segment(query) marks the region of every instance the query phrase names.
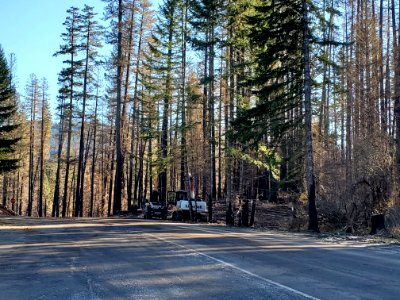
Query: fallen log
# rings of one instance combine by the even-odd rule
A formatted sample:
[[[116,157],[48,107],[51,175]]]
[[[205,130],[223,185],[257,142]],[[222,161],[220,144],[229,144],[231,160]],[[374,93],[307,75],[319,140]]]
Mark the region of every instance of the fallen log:
[[[0,216],[15,216],[16,214],[11,210],[10,210],[5,206],[0,204]]]

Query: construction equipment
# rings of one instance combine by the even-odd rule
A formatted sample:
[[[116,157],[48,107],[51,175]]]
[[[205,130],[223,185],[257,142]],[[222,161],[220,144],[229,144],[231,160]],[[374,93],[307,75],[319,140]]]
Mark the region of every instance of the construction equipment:
[[[207,203],[203,200],[198,198],[190,197],[188,192],[183,190],[176,191],[168,191],[168,210],[172,210],[172,219],[177,221],[186,220],[190,220],[192,214],[192,218],[197,220],[202,219],[207,219],[208,210]],[[190,192],[191,196],[194,196],[194,194]],[[192,207],[192,213],[190,210]]]
[[[146,202],[144,208],[143,215],[145,219],[159,218],[165,220],[167,219],[167,213],[168,215],[167,207],[160,202]]]

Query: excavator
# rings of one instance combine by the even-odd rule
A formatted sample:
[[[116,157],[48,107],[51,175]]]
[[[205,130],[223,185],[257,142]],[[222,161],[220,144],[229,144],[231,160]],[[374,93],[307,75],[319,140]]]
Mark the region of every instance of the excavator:
[[[170,191],[167,193],[168,205],[168,210],[172,212],[172,219],[177,221],[186,220],[202,220],[207,219],[208,209],[207,204],[204,200],[195,197],[194,181],[193,177],[189,176],[189,191],[182,190],[174,191]]]
[[[176,191],[168,191],[168,210],[172,212],[172,220],[178,221],[185,220],[202,220],[207,219],[208,209],[207,204],[204,200],[197,198],[191,198],[188,192],[183,190]]]

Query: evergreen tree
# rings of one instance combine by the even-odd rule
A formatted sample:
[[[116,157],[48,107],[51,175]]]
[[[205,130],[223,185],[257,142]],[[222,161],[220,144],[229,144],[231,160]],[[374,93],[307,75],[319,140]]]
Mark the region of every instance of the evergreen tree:
[[[215,61],[218,45],[220,41],[219,34],[219,29],[222,18],[223,1],[217,0],[204,0],[200,1],[191,1],[190,6],[191,15],[190,20],[191,25],[197,34],[188,37],[195,49],[204,51],[204,74],[202,79],[203,83],[203,119],[204,141],[208,140],[208,145],[204,144],[205,152],[209,158],[207,158],[208,165],[205,169],[209,169],[209,192],[206,194],[206,174],[203,174],[203,190],[204,196],[208,193],[208,204],[209,220],[212,221],[212,213],[213,201],[216,197],[216,161],[215,152],[216,148],[215,129],[215,104],[216,100],[215,75]]]
[[[152,42],[149,49],[153,52],[152,68],[157,75],[157,79],[161,84],[162,88],[159,92],[159,97],[163,99],[161,132],[160,145],[160,168],[158,176],[158,187],[162,200],[166,200],[167,188],[167,168],[169,120],[174,92],[177,90],[177,78],[179,75],[179,61],[181,37],[179,32],[181,13],[179,0],[165,0],[161,6],[157,24],[152,38]]]
[[[143,112],[146,105],[143,93],[144,85],[143,86],[144,52],[149,49],[146,44],[154,24],[153,11],[150,2],[146,0],[141,0],[138,9],[138,26],[139,28],[137,34],[136,58],[134,74],[133,95],[133,101],[131,117],[132,122],[129,167],[127,189],[128,187],[128,208],[132,208],[129,206],[134,202],[131,200],[138,201],[139,208],[143,203],[143,197],[146,197],[143,193],[144,162],[145,158],[144,151],[145,146],[142,144],[151,143],[151,139],[148,140],[143,137],[145,116]],[[133,183],[135,184],[133,189]]]
[[[241,112],[235,123],[239,138],[243,141],[252,140],[257,145],[268,137],[275,149],[285,147],[281,154],[287,153],[291,156],[299,151],[303,152],[306,162],[307,188],[309,200],[309,229],[318,231],[317,214],[315,206],[315,186],[313,170],[311,125],[311,97],[310,50],[309,7],[307,1],[294,0],[288,1],[273,1],[265,0],[255,7],[255,14],[248,17],[248,23],[251,27],[250,34],[251,45],[254,50],[255,63],[254,67],[255,73],[254,77],[250,79],[251,84],[258,88],[259,103],[255,107]],[[290,148],[281,141],[290,142],[288,133],[291,128],[303,127],[303,117],[306,125],[304,133],[298,132],[297,138],[302,137],[305,132],[307,137],[304,142],[300,140],[303,148]],[[301,177],[297,176],[297,187],[301,182]],[[305,115],[301,110],[305,105]],[[301,165],[294,168],[302,170]]]
[[[35,157],[37,152],[35,147],[36,143],[35,135],[36,131],[36,124],[37,106],[39,101],[40,95],[40,87],[39,82],[35,74],[31,74],[30,78],[26,87],[26,101],[28,105],[29,115],[29,167],[28,176],[29,180],[28,197],[28,202],[27,215],[31,217],[33,210],[33,202],[35,187],[35,170],[37,165]]]
[[[115,111],[114,115],[115,135],[115,155],[116,157],[114,182],[110,178],[109,208],[108,206],[109,214],[110,214],[111,204],[112,184],[113,186],[113,205],[112,203],[113,212],[116,213],[122,209],[122,201],[124,182],[123,183],[124,169],[124,163],[125,159],[123,149],[123,123],[124,119],[123,112],[123,82],[124,68],[126,65],[124,54],[124,18],[127,11],[123,0],[102,0],[107,3],[106,10],[106,18],[111,20],[111,28],[113,29],[111,33],[108,37],[108,42],[114,46],[114,51],[111,63],[114,70],[112,76],[113,86],[112,88],[115,99]],[[112,162],[111,172],[113,172],[114,166],[114,162]]]
[[[67,66],[59,73],[59,83],[62,87],[60,91],[62,94],[61,98],[64,98],[64,95],[68,95],[68,102],[63,110],[62,116],[66,117],[66,122],[62,123],[67,129],[67,151],[65,160],[66,164],[63,193],[62,206],[62,217],[66,217],[67,211],[67,204],[71,158],[71,150],[73,123],[73,117],[74,101],[77,100],[78,95],[76,90],[81,84],[77,77],[80,74],[82,65],[82,60],[78,59],[78,51],[80,50],[81,46],[79,39],[81,33],[81,29],[80,25],[81,21],[80,8],[72,7],[67,10],[68,15],[65,22],[63,24],[67,31],[61,35],[65,44],[61,45],[59,51],[54,54],[55,56],[64,55],[68,57],[63,63]]]
[[[48,99],[48,86],[47,79],[43,78],[40,86],[41,92],[41,104],[40,113],[41,117],[40,134],[40,150],[39,154],[40,168],[39,166],[40,171],[38,201],[38,213],[39,217],[46,216],[46,199],[44,199],[44,189],[45,167],[45,154],[48,142],[49,136],[49,130],[51,126],[51,119],[49,114]],[[44,207],[42,206],[44,202]]]
[[[58,107],[59,113],[58,134],[57,141],[58,139],[57,161],[57,165],[55,183],[52,212],[52,217],[59,217],[59,200],[60,196],[61,174],[61,162],[63,145],[65,137],[64,138],[65,121],[65,117],[64,112],[66,108],[65,102],[68,98],[67,88],[60,88],[58,98],[59,103]]]
[[[14,86],[12,84],[12,76],[1,45],[0,46],[0,173],[11,171],[17,169],[18,165],[18,160],[13,157],[14,147],[20,138],[16,137],[13,133],[14,130],[18,128],[18,124],[15,124],[10,118],[16,113],[17,109],[15,97],[16,93]]]
[[[302,0],[302,23],[303,37],[302,41],[303,51],[303,59],[302,57],[304,75],[303,84],[304,101],[305,113],[304,112],[305,122],[306,144],[305,151],[306,171],[305,169],[308,198],[309,220],[308,229],[315,232],[319,232],[316,204],[316,188],[314,170],[314,156],[313,149],[312,126],[312,114],[311,91],[312,80],[311,77],[310,46],[310,38],[311,40],[309,25],[309,5],[307,0]]]
[[[76,192],[75,201],[76,199],[75,211],[74,213],[76,217],[83,217],[83,207],[85,171],[84,166],[84,149],[85,147],[84,142],[87,103],[91,96],[90,94],[91,86],[93,82],[93,72],[97,57],[97,50],[101,45],[99,38],[102,31],[102,28],[95,19],[96,14],[94,12],[92,7],[86,5],[82,11],[80,28],[81,26],[81,37],[82,46],[81,48],[84,53],[83,70],[82,74],[83,80],[82,101],[81,120],[80,136],[79,149],[78,168]]]

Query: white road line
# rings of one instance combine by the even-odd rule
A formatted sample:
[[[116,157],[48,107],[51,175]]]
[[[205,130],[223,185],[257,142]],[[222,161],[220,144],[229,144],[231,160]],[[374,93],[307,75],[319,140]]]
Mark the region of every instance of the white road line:
[[[171,241],[167,239],[149,233],[145,233],[145,235],[151,236],[151,237],[162,241],[190,251],[207,258],[234,269],[253,277],[265,282],[283,289],[290,292],[308,299],[319,300],[320,299],[307,294],[274,281],[263,277],[253,273],[249,271],[222,260],[196,250]]]

